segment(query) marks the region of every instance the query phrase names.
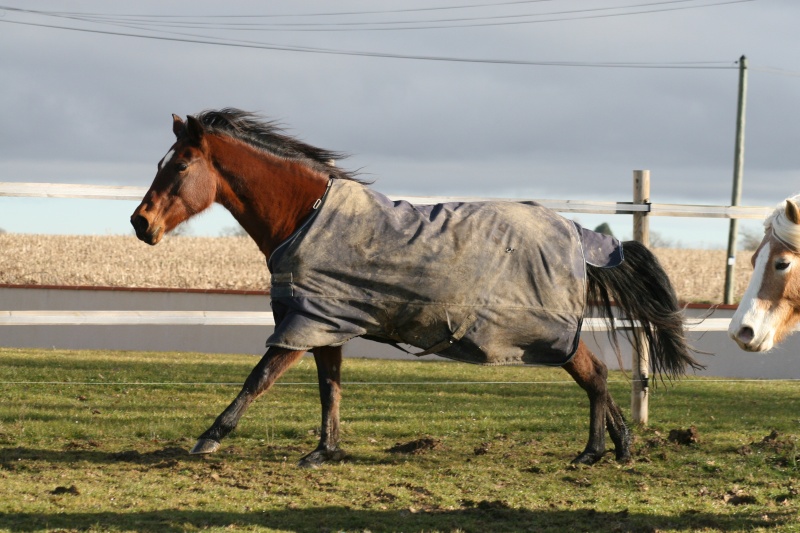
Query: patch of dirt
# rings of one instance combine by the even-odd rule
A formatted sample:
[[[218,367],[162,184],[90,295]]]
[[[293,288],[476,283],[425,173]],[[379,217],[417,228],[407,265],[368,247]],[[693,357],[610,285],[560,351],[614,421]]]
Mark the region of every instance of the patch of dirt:
[[[462,500],[461,506],[465,508],[476,508],[485,511],[495,511],[512,509],[511,505],[506,500],[482,500],[478,502],[471,500]]]
[[[387,450],[390,453],[422,454],[431,450],[440,449],[442,444],[441,440],[428,437],[418,439],[404,444],[398,443]]]
[[[754,453],[755,450],[762,451],[769,451],[779,453],[789,452],[795,449],[797,446],[795,437],[783,437],[778,431],[773,430],[770,434],[764,437],[759,441],[754,441],[747,445],[740,447],[736,452],[742,455],[748,455]]]
[[[50,494],[57,495],[69,494],[72,495],[79,495],[80,492],[75,485],[71,485],[70,487],[58,486],[54,490],[50,491]]]
[[[64,446],[65,451],[87,450],[99,448],[102,446],[99,442],[92,439],[86,440],[75,440],[71,441]]]
[[[745,491],[737,487],[735,487],[724,495],[723,496],[723,501],[730,505],[741,505],[754,504],[758,503],[755,497],[746,493]]]
[[[397,500],[397,495],[379,488],[379,490],[371,494],[378,502],[385,503],[391,503]]]
[[[776,503],[783,505],[789,505],[792,500],[797,498],[800,494],[800,489],[789,483],[786,488],[787,488],[787,492],[780,495],[775,498]]]
[[[681,445],[691,445],[699,443],[698,432],[695,426],[692,426],[685,430],[677,429],[671,430],[668,436],[668,441]]]
[[[642,444],[643,449],[651,450],[661,448],[667,444],[667,439],[664,438],[661,432],[654,430],[653,432],[653,436],[645,440]],[[638,442],[640,438],[636,435],[634,438],[634,443]]]
[[[489,454],[488,453],[490,449],[491,445],[491,443],[489,442],[484,442],[479,446],[475,448],[474,448],[473,452],[476,456]]]
[[[776,455],[771,462],[782,467],[796,467],[800,461],[800,456],[797,438],[796,436],[790,436],[786,437],[782,435],[774,429],[770,434],[764,437],[759,441],[752,442],[748,445],[744,445],[737,449],[737,453],[741,455],[750,455],[757,452],[768,452]]]
[[[762,449],[765,449],[777,452],[782,452],[793,447],[793,443],[783,438],[777,430],[773,430],[770,434],[766,436],[759,442],[755,442],[751,443],[751,446]]]
[[[748,445],[744,445],[737,449],[737,453],[740,455],[745,456],[752,455],[753,453],[753,449]]]

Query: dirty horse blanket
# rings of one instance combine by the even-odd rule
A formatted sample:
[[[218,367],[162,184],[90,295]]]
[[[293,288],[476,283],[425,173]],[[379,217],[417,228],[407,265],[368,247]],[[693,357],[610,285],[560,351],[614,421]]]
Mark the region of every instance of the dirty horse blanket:
[[[268,262],[272,276],[271,299],[277,326],[266,345],[301,350],[321,346],[340,345],[357,336],[389,343],[404,343],[424,350],[416,355],[431,353],[466,362],[491,365],[512,364],[561,365],[569,361],[577,346],[586,304],[586,261],[597,266],[614,266],[623,260],[619,241],[584,229],[535,202],[478,202],[414,205],[401,201],[395,202],[355,181],[331,180],[327,193],[311,219],[273,253]]]

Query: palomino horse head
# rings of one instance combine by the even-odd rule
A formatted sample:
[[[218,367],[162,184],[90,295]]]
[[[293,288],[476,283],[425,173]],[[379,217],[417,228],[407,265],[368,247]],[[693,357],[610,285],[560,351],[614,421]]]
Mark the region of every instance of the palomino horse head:
[[[797,203],[800,197],[786,199],[765,222],[765,236],[752,258],[754,270],[748,286],[729,327],[729,333],[742,349],[754,352],[769,351],[786,336],[800,319],[800,208]]]
[[[158,164],[157,174],[150,188],[131,217],[131,222],[139,239],[151,245],[157,244],[165,234],[192,216],[206,209],[215,201],[217,176],[214,168],[206,156],[207,152],[203,126],[191,115],[185,123],[178,115],[173,115],[173,131],[177,140]]]

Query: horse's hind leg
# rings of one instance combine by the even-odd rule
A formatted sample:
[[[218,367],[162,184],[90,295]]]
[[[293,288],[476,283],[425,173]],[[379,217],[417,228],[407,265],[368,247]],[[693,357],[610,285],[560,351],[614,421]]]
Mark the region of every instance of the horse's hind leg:
[[[604,363],[595,357],[581,340],[575,355],[572,360],[563,367],[587,393],[590,403],[590,425],[589,440],[584,451],[574,459],[572,463],[592,464],[598,461],[605,452],[605,433],[607,427],[616,448],[616,456],[618,460],[625,461],[630,460],[630,451],[631,435],[620,410],[609,394],[607,386],[607,369]]]
[[[631,459],[631,452],[632,434],[621,411],[608,393],[607,395],[606,426],[615,445],[615,455],[618,462],[629,462]]]
[[[240,418],[251,403],[270,388],[275,381],[303,355],[304,351],[294,351],[274,347],[270,347],[267,352],[247,377],[242,389],[234,400],[217,418],[211,427],[201,435],[190,453],[195,454],[205,454],[212,453],[218,449],[220,441],[236,427]]]
[[[345,457],[345,453],[339,448],[339,409],[341,385],[341,377],[342,347],[322,347],[312,350],[317,368],[319,388],[322,411],[322,418],[320,440],[318,447],[299,461],[298,466],[310,468],[318,466],[327,461],[340,461]]]

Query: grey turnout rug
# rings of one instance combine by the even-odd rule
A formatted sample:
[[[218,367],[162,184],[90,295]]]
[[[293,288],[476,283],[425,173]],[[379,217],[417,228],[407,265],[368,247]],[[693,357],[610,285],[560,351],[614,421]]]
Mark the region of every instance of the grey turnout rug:
[[[610,268],[622,262],[622,247],[616,239],[589,231],[534,202],[486,202],[413,205],[403,201],[395,202],[357,182],[332,179],[327,194],[311,219],[273,253],[268,262],[272,276],[271,299],[277,327],[265,344],[304,351],[319,346],[340,345],[357,336],[385,342],[407,344],[422,350],[418,355],[431,353],[466,362],[491,365],[522,364],[561,365],[569,361],[577,346],[586,304],[586,263]]]

